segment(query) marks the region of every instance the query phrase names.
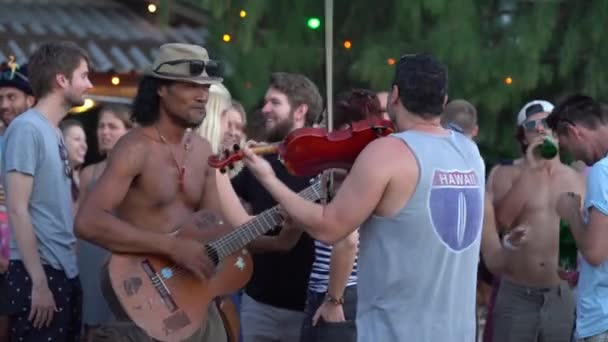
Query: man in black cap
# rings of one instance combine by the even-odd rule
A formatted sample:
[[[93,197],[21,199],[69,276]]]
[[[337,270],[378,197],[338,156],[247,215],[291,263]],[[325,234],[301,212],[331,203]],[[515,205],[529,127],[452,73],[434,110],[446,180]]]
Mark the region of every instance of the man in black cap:
[[[13,119],[33,106],[35,101],[28,77],[26,65],[20,66],[11,61],[0,64],[0,117],[5,129]],[[0,290],[2,287],[5,279],[4,274],[8,268],[9,235],[8,222],[4,199],[4,190],[0,183]],[[4,341],[8,336],[8,317],[4,313],[0,312],[0,341]],[[0,134],[0,151],[3,138]]]
[[[13,119],[33,106],[35,101],[28,77],[26,64],[20,66],[15,64],[3,63],[0,67],[0,118],[6,128]]]

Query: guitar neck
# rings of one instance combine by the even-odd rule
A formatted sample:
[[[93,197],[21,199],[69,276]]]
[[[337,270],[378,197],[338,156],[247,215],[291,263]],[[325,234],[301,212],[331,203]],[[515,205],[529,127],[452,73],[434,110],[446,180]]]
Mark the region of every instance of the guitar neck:
[[[263,235],[281,223],[283,220],[278,205],[259,213],[256,217],[225,235],[208,244],[217,254],[220,260],[227,256],[232,254],[238,251],[257,238]],[[321,184],[317,181],[311,186],[301,191],[298,195],[309,201],[316,201],[322,197]]]

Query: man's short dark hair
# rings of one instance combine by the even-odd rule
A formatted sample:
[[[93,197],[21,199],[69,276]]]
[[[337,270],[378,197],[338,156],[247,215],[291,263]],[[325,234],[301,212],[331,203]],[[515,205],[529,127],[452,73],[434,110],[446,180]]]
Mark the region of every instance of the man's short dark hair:
[[[445,107],[441,115],[441,122],[444,127],[450,124],[455,124],[466,134],[471,134],[477,124],[477,112],[475,107],[467,101],[463,100],[451,100]]]
[[[565,126],[570,125],[581,125],[590,129],[594,129],[601,125],[608,123],[608,112],[605,106],[593,98],[589,96],[579,94],[575,94],[566,97],[559,102],[547,119],[547,123],[549,127],[558,133],[563,132]]]
[[[397,65],[393,84],[397,86],[399,90],[399,96],[403,105],[409,112],[422,117],[437,117],[443,112],[444,99],[447,94],[448,76],[447,68],[434,57],[428,54],[415,54],[402,56]]]
[[[75,71],[83,59],[89,64],[89,58],[87,52],[73,42],[66,41],[60,42],[43,43],[34,53],[29,60],[29,79],[34,95],[38,98],[45,96],[51,92],[57,74],[62,74],[70,79]]]
[[[316,85],[309,79],[301,74],[297,74],[281,72],[272,73],[269,86],[285,94],[292,109],[294,109],[303,104],[308,105],[308,110],[306,114],[306,125],[308,126],[312,125],[315,119],[323,111],[323,100]]]

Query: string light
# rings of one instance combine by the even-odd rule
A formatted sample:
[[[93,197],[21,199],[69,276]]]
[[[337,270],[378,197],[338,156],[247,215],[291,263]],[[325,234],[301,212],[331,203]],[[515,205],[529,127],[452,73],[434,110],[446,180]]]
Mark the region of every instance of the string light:
[[[507,85],[511,85],[513,83],[513,79],[509,76],[504,79],[504,83]]]
[[[352,42],[349,40],[345,40],[343,43],[344,48],[346,49],[350,49],[352,46]]]
[[[394,65],[396,62],[394,58],[388,58],[387,63],[389,65]]]
[[[95,105],[95,101],[89,98],[86,98],[82,106],[72,107],[69,111],[69,113],[74,114],[78,114],[86,111],[94,107]]]
[[[120,83],[120,78],[117,76],[113,76],[111,79],[111,83],[115,86],[119,85]]]
[[[319,18],[315,17],[312,17],[307,20],[307,26],[311,29],[315,30],[319,28],[321,23]]]
[[[242,10],[239,12],[239,16],[242,18],[245,18],[247,14],[248,13],[244,10]]]
[[[226,34],[223,35],[222,40],[227,43],[228,42],[232,41],[231,40],[231,36],[230,35],[226,33]]]
[[[150,3],[147,8],[150,13],[155,13],[157,11],[157,7],[154,3]]]

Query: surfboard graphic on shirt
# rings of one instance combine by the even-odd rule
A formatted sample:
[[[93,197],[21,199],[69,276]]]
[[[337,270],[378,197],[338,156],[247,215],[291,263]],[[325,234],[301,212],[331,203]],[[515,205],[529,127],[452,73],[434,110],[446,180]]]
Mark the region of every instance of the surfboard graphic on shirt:
[[[472,245],[479,235],[482,226],[483,204],[483,189],[476,174],[471,170],[448,170],[434,169],[429,199],[429,210],[433,227],[435,232],[444,245],[456,252],[463,251]]]

